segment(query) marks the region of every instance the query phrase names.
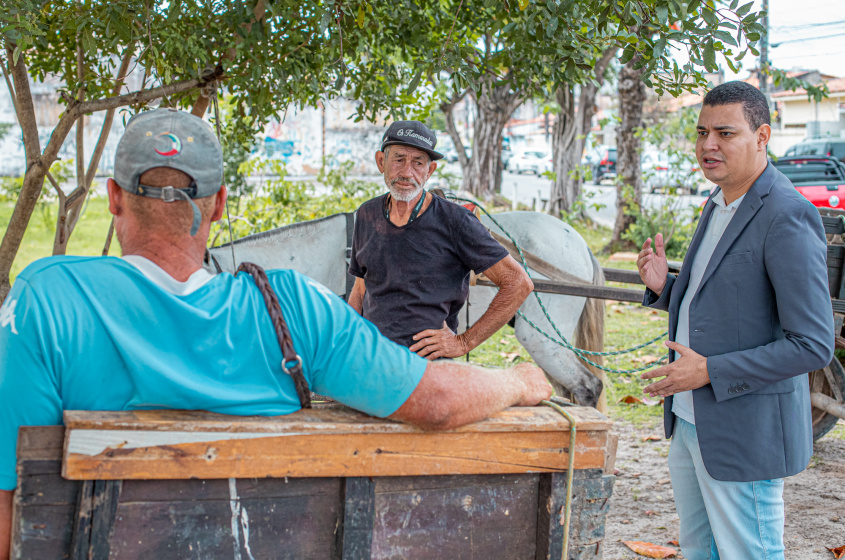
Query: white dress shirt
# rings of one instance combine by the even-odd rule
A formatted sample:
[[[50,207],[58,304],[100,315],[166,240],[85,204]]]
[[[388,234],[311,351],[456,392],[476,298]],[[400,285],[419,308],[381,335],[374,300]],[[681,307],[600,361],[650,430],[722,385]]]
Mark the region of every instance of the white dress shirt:
[[[689,346],[689,335],[691,323],[689,315],[690,305],[699,288],[704,272],[717,245],[745,195],[744,194],[728,205],[721,190],[711,199],[716,205],[706,226],[706,230],[691,264],[691,269],[689,283],[680,306],[675,341],[684,346]],[[673,413],[691,424],[695,424],[692,391],[685,391],[674,395],[672,409]]]

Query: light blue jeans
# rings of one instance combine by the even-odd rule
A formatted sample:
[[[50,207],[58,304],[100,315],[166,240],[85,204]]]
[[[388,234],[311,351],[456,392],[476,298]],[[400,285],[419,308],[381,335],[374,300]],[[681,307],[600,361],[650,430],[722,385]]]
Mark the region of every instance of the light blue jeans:
[[[778,479],[748,482],[718,481],[709,476],[704,466],[694,425],[676,417],[674,430],[668,458],[675,502],[680,519],[680,544],[684,557],[690,560],[784,560],[783,536],[784,524],[783,479]]]

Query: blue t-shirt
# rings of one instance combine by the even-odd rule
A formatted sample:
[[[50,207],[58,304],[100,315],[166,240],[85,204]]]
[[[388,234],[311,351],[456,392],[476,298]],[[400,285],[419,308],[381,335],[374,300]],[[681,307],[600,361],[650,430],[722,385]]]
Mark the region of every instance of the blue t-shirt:
[[[51,257],[35,262],[19,275],[0,311],[0,489],[10,490],[16,488],[15,456],[18,427],[25,425],[61,425],[63,410],[191,409],[238,415],[284,415],[301,408],[292,379],[281,370],[282,353],[262,297],[250,275],[219,274],[189,293],[177,294],[162,288],[131,264],[113,257]],[[423,376],[427,361],[382,336],[375,327],[323,286],[291,270],[268,271],[268,277],[277,295],[310,389],[374,416],[385,417],[396,411],[409,397]]]

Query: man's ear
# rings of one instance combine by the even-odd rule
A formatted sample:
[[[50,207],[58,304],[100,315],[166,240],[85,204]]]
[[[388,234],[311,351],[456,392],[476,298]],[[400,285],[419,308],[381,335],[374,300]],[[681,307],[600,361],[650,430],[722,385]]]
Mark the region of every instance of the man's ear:
[[[375,155],[375,160],[380,173],[384,173],[384,167],[385,155],[383,151],[377,151]]]
[[[107,181],[107,188],[109,200],[109,211],[115,216],[121,215],[123,211],[123,190],[113,179],[109,178]]]
[[[227,190],[224,184],[220,189],[216,195],[215,204],[214,210],[211,217],[211,222],[219,221],[222,217],[226,207],[227,195]]]
[[[427,179],[430,178],[436,169],[438,165],[436,161],[431,161],[429,165],[428,175]]]
[[[759,127],[757,131],[758,143],[758,149],[766,152],[767,145],[771,137],[771,128],[769,124],[764,124]]]

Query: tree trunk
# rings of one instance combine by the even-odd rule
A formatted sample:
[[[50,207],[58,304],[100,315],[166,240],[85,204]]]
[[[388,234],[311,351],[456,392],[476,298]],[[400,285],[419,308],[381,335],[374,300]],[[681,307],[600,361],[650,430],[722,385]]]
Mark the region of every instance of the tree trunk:
[[[474,124],[473,152],[468,169],[464,171],[462,188],[479,197],[487,198],[495,192],[495,180],[501,159],[501,148],[504,127],[513,113],[525,101],[521,95],[512,92],[507,80],[504,84],[493,85],[489,82],[483,85],[479,93],[470,91],[469,95],[475,104],[477,111],[477,118]]]
[[[636,249],[633,242],[622,239],[622,234],[634,223],[642,203],[642,178],[640,158],[640,141],[637,134],[642,125],[643,106],[646,92],[644,83],[642,82],[643,70],[633,68],[639,57],[635,57],[620,70],[618,90],[621,121],[617,136],[617,214],[613,234],[607,249],[613,251],[624,249]]]
[[[441,105],[446,117],[446,126],[455,146],[463,173],[462,189],[467,191],[480,198],[486,198],[492,195],[495,189],[497,170],[500,165],[503,128],[513,113],[524,101],[524,97],[517,93],[512,92],[508,80],[494,84],[492,78],[484,82],[479,92],[472,91],[466,92],[476,107],[477,117],[473,126],[473,149],[471,158],[466,157],[465,151],[454,124],[452,111],[455,103],[461,98],[455,98],[449,103]]]
[[[599,88],[604,81],[604,74],[617,49],[613,47],[606,50],[594,68],[597,85],[590,82],[581,85],[577,105],[574,102],[575,94],[572,85],[562,85],[556,89],[556,100],[561,109],[555,121],[552,136],[553,168],[556,173],[556,178],[552,186],[548,213],[559,217],[572,211],[573,205],[581,195],[583,180],[581,173],[577,172],[595,111],[595,99]],[[582,210],[582,218],[586,217]]]
[[[15,90],[11,92],[19,123],[21,127],[26,157],[26,170],[21,191],[0,246],[0,301],[3,301],[11,288],[10,276],[11,268],[32,214],[41,194],[45,177],[59,150],[46,150],[42,156],[32,96],[29,85],[29,78],[24,59],[24,53],[20,53],[17,63],[14,62],[13,53],[15,44],[7,40],[6,49]],[[66,115],[56,128],[47,147],[60,146],[69,132],[74,120]]]
[[[61,194],[55,235],[54,240],[53,255],[62,255],[66,254],[68,242],[81,215],[81,211],[89,193],[103,152],[108,139],[116,109],[107,110],[97,143],[93,152],[86,172],[81,174],[79,168],[82,161],[82,152],[79,153],[77,188],[66,197]],[[130,45],[125,52],[117,72],[113,96],[119,96],[135,49]],[[81,118],[77,123],[77,130],[83,130],[85,118]],[[83,145],[78,139],[77,149]],[[54,185],[55,189],[61,193],[59,186]]]
[[[42,152],[25,60],[25,53],[20,54],[16,64],[12,56],[16,45],[13,41],[6,40],[7,59],[14,62],[10,70],[14,84],[14,90],[11,94],[21,129],[26,157],[26,168],[22,188],[0,246],[0,301],[4,300],[11,288],[10,273],[24,234],[41,193],[45,179],[52,164],[57,158],[62,145],[77,119],[85,114],[117,108],[129,105],[145,103],[169,95],[186,91],[203,86],[205,82],[219,79],[223,74],[221,66],[205,79],[192,79],[147,89],[123,95],[80,102],[72,99],[50,135],[50,139]],[[69,208],[72,202],[69,196],[66,202]]]

